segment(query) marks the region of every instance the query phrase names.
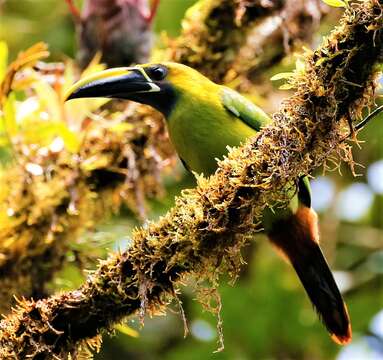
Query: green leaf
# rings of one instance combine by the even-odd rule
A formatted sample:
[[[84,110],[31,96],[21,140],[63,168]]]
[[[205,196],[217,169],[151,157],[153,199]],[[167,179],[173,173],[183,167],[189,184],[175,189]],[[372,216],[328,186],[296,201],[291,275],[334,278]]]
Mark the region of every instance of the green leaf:
[[[315,66],[319,66],[321,65],[325,62],[329,60],[329,58],[323,57],[321,58],[320,59],[316,61]]]
[[[8,57],[8,49],[7,45],[4,41],[0,41],[0,82],[2,81],[5,75],[7,67]]]
[[[288,90],[294,88],[294,85],[287,83],[282,85],[278,88],[281,90]]]
[[[61,113],[60,102],[57,94],[51,86],[47,82],[43,81],[36,80],[32,85],[39,99],[40,107],[45,109],[49,112],[50,118],[54,121],[58,121],[62,117]]]
[[[134,127],[134,125],[130,123],[124,122],[120,123],[118,123],[114,125],[109,128],[110,130],[116,133],[123,133],[132,130]]]
[[[275,81],[283,79],[288,79],[295,75],[294,74],[293,72],[281,72],[283,73],[274,74],[276,75],[272,76],[270,80],[273,81]]]
[[[5,147],[9,145],[9,141],[8,137],[4,134],[1,134],[0,132],[0,148],[1,148]]]
[[[296,63],[296,71],[299,73],[303,73],[305,70],[305,63],[303,59],[299,58],[297,58]]]
[[[339,0],[321,0],[325,3],[330,6],[335,7],[346,7],[347,5],[345,1]]]
[[[108,165],[110,164],[110,159],[107,155],[101,156],[103,155],[97,156],[95,155],[82,161],[81,166],[82,169],[86,171],[92,171],[96,169],[104,168]]]
[[[67,150],[73,153],[78,152],[80,148],[80,141],[76,133],[75,133],[68,129],[68,127],[63,123],[62,122],[58,128],[58,134],[62,139]]]
[[[64,103],[64,111],[66,115],[66,119],[68,123],[75,124],[81,124],[84,119],[90,115],[93,111],[97,110],[102,106],[107,103],[111,99],[103,98],[89,98],[87,99],[81,99],[81,101],[72,101]],[[75,81],[75,68],[73,62],[67,61],[64,76],[64,81],[61,92],[61,98],[63,98],[64,94]],[[97,56],[84,71],[81,77],[105,69],[105,66],[97,63]]]
[[[8,136],[13,136],[17,134],[18,130],[17,121],[16,123],[15,105],[16,99],[15,101],[15,96],[14,92],[11,92],[6,99],[4,104],[3,111],[4,114],[3,117],[4,124],[3,122],[4,130],[10,135]]]
[[[139,337],[139,333],[135,330],[128,326],[123,324],[117,324],[113,326],[115,327],[114,328],[120,332],[126,335],[132,337],[137,338]]]
[[[47,146],[51,145],[55,138],[58,137],[62,139],[64,145],[67,150],[74,153],[78,151],[80,147],[80,142],[79,135],[76,133],[71,131],[64,122],[56,121],[43,121],[39,120],[37,121],[32,119],[28,121],[23,122],[20,132],[21,131],[24,143],[37,144],[40,146]]]

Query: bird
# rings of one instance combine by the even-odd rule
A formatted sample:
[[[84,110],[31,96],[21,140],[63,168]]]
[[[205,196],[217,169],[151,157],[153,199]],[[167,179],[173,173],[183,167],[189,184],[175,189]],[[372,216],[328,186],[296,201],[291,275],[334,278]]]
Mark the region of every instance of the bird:
[[[195,69],[179,63],[166,62],[107,69],[93,74],[80,80],[67,90],[65,100],[83,98],[102,97],[124,99],[148,105],[161,112],[164,116],[171,141],[179,157],[187,170],[200,174],[212,175],[218,167],[217,160],[226,154],[228,147],[238,146],[249,138],[255,136],[263,127],[268,125],[272,120],[263,110],[248,99],[229,87],[214,83]],[[317,215],[311,205],[311,191],[308,176],[302,176],[297,181],[297,190],[285,209],[265,209],[262,218],[263,227],[267,236],[271,242],[288,260],[294,269],[314,307],[333,340],[338,344],[343,345],[349,343],[352,337],[351,325],[348,310],[320,247]]]

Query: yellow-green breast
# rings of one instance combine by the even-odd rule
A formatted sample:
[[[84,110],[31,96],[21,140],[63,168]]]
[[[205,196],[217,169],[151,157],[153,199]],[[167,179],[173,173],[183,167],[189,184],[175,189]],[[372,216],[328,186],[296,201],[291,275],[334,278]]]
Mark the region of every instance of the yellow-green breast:
[[[213,174],[217,167],[217,163],[216,158],[222,159],[224,155],[228,152],[227,146],[237,146],[248,138],[255,135],[256,131],[226,109],[221,102],[221,86],[212,83],[211,88],[206,91],[195,89],[193,96],[187,95],[180,93],[174,109],[167,120],[168,124],[168,128],[171,140],[178,154],[190,170],[207,175]]]

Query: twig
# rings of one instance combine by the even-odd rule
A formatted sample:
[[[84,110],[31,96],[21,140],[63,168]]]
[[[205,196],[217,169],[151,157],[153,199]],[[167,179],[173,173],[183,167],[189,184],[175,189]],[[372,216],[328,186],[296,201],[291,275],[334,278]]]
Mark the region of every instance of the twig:
[[[80,11],[78,9],[74,3],[74,1],[72,0],[65,0],[68,6],[69,10],[72,15],[75,22],[77,23],[81,23],[82,19]]]
[[[361,129],[371,120],[376,116],[383,111],[383,105],[381,105],[369,114],[369,115],[356,125],[354,127],[355,130],[357,131]]]
[[[157,13],[158,8],[160,3],[160,0],[153,0],[152,4],[151,5],[150,12],[148,16],[145,16],[145,20],[150,24],[151,24],[155,17]]]

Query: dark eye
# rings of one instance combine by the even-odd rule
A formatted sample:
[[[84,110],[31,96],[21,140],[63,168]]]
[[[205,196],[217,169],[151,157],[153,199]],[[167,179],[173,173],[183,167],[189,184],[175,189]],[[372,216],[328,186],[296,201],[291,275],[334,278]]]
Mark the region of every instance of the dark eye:
[[[163,67],[156,67],[152,69],[151,68],[150,75],[152,76],[150,76],[152,80],[156,80],[158,81],[162,80],[166,77],[167,73],[167,69]]]

